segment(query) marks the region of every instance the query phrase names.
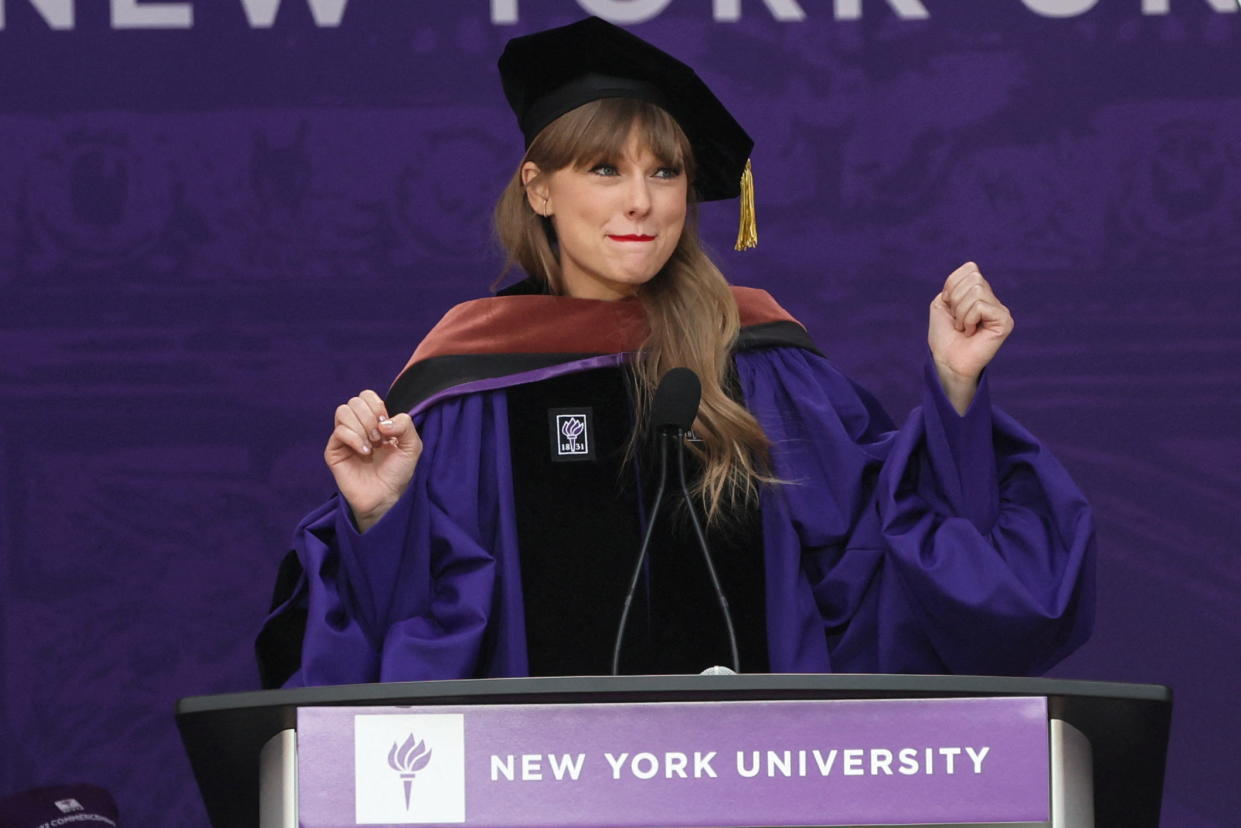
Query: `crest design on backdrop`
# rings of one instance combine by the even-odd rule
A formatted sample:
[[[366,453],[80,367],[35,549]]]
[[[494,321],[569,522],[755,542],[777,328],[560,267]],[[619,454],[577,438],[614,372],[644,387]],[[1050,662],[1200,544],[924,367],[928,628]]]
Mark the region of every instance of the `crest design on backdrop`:
[[[404,788],[405,806],[407,810],[411,807],[412,784],[418,772],[426,768],[432,758],[432,751],[423,741],[417,740],[411,731],[407,738],[400,744],[394,742],[388,756],[388,765],[400,775]]]
[[[58,138],[49,138],[48,146],[31,159],[23,172],[16,205],[20,249],[26,251],[18,267],[27,277],[81,270],[97,274],[114,271],[132,283],[142,275],[180,272],[190,248],[207,236],[200,213],[186,201],[185,187],[165,147],[166,135],[145,135],[146,123],[132,124],[119,119],[114,123],[92,123],[90,127],[72,126]]]
[[[1241,111],[1235,101],[1227,101],[1203,114],[1201,107],[1183,102],[1128,108],[1117,107],[1099,119],[1102,135],[1128,136],[1135,146],[1116,160],[1116,178],[1107,195],[1105,232],[1109,233],[1109,253],[1121,267],[1179,267],[1183,261],[1193,261],[1195,272],[1205,267],[1229,268],[1241,252],[1235,228],[1241,193],[1241,153],[1227,136]]]
[[[400,167],[393,186],[386,183],[375,192],[388,192],[387,203],[374,205],[384,223],[372,229],[372,236],[398,264],[422,267],[428,258],[459,262],[461,251],[483,248],[489,243],[488,228],[478,217],[488,215],[493,206],[491,186],[477,186],[471,182],[499,181],[511,173],[517,159],[505,135],[496,129],[489,112],[466,111],[453,107],[426,111],[402,124],[408,147],[417,147],[417,151],[392,161]]]

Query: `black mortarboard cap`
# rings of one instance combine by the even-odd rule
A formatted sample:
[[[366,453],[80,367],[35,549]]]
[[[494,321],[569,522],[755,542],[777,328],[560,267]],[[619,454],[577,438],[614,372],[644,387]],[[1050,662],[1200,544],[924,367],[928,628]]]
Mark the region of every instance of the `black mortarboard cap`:
[[[748,161],[754,142],[713,93],[689,66],[627,31],[593,16],[572,24],[510,39],[498,62],[505,96],[515,113],[527,147],[544,127],[568,111],[596,99],[625,96],[652,102],[670,113],[686,134],[694,151],[696,171],[695,190],[700,201],[730,199],[742,194],[743,236],[747,230],[747,208],[749,237],[754,237],[752,187]]]

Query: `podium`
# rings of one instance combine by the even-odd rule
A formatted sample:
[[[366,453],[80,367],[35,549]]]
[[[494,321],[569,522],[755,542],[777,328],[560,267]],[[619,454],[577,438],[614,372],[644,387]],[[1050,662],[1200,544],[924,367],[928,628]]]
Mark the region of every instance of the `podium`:
[[[336,828],[343,825],[740,826],[1000,825],[1059,828],[1158,826],[1172,697],[1164,686],[1003,677],[880,675],[686,675],[491,679],[318,687],[185,698],[177,704],[177,722],[213,826],[220,828]]]

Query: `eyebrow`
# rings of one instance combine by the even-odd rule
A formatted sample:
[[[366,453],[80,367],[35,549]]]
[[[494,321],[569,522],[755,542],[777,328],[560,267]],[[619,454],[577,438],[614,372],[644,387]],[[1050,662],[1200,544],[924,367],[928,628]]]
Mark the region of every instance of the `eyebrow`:
[[[603,164],[618,165],[625,156],[615,157],[606,152],[595,155],[584,156],[577,166],[587,168]],[[680,169],[684,169],[684,162],[671,158],[664,157],[653,154],[658,165]]]

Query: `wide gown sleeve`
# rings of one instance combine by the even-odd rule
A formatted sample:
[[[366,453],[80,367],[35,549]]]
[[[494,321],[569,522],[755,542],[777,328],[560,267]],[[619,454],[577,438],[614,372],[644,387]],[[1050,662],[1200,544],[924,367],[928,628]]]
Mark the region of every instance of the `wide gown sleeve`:
[[[928,360],[923,404],[897,429],[872,398],[816,354],[786,347],[739,354],[736,362],[746,403],[771,439],[774,474],[783,482],[764,489],[763,508],[770,655],[773,671],[913,673],[1040,674],[1087,638],[1093,622],[1093,525],[1090,507],[1057,461],[1022,426],[991,406],[985,376],[970,410],[960,417],[945,397]]]
[[[295,532],[294,550],[302,568],[301,580],[287,602],[272,614],[304,610],[306,619],[299,669],[283,684],[297,686],[473,677],[483,675],[521,675],[525,670],[524,630],[520,609],[520,584],[517,570],[505,400],[503,393],[467,395],[443,402],[415,419],[425,447],[410,486],[395,506],[364,534],[358,534],[343,498],[337,495],[305,518]],[[504,624],[491,624],[496,616],[509,616]]]

